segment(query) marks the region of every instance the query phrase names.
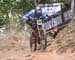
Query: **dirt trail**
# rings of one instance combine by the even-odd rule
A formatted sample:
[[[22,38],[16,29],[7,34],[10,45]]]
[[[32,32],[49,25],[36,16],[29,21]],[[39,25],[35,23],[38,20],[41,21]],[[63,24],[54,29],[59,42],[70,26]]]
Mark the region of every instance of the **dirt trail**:
[[[55,39],[54,39],[49,36],[48,35],[47,49],[43,52],[39,50],[39,51],[34,52],[30,52],[29,41],[29,37],[27,37],[19,35],[10,35],[12,34],[8,35],[0,35],[0,60],[75,60],[75,24],[71,24],[73,25],[70,25],[66,27],[60,31]]]
[[[75,60],[75,53],[69,53],[69,52],[62,54],[57,54],[54,50],[54,52],[45,51],[47,52],[40,52],[28,53],[29,52],[25,53],[25,51],[15,51],[11,50],[13,51],[0,51],[0,60]]]

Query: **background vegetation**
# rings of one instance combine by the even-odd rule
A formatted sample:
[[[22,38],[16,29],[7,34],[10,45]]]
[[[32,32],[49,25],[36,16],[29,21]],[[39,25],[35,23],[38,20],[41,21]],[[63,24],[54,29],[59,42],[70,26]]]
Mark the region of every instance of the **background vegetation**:
[[[24,14],[33,8],[36,8],[34,7],[38,5],[36,4],[43,3],[50,3],[59,2],[64,3],[68,3],[67,0],[4,0],[0,0],[0,28],[5,28],[6,33],[7,32],[11,32],[15,31],[16,32],[21,31],[21,30],[23,27],[24,23],[22,17]],[[69,1],[71,0],[68,0]]]

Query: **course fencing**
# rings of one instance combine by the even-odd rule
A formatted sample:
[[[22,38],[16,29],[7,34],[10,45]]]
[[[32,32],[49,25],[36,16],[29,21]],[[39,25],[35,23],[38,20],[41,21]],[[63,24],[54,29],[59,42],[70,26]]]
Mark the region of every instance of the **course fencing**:
[[[70,21],[72,18],[72,14],[71,10],[72,12],[71,3],[70,6],[65,8],[62,10],[61,9],[61,3],[54,3],[52,4],[39,4],[36,8],[42,9],[42,11],[46,13],[47,15],[47,13],[53,16],[54,16],[55,20],[57,20],[57,23],[59,27],[60,28]],[[44,23],[45,29],[47,31],[51,29],[50,25],[49,21],[50,22],[49,20],[48,22]],[[63,18],[62,19],[62,17],[63,17]]]

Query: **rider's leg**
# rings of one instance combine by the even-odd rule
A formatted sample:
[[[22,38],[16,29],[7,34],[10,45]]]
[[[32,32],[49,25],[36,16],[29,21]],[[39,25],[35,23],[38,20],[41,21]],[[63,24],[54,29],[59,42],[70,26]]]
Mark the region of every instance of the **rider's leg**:
[[[55,32],[53,36],[53,38],[56,38],[57,32]]]
[[[58,32],[55,32],[51,30],[51,34],[53,38],[56,38],[56,36]]]
[[[56,38],[56,36],[58,32],[58,27],[56,25],[54,29],[53,28],[54,35],[53,33],[53,38]]]

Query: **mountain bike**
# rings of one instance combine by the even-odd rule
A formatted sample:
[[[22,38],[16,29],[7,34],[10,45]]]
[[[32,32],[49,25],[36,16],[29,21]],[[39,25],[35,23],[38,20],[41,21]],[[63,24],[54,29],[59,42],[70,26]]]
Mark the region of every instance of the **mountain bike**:
[[[37,48],[37,44],[39,44],[41,49],[45,50],[47,45],[47,40],[45,30],[43,27],[44,20],[40,19],[34,19],[36,20],[32,20],[32,24],[33,22],[32,27],[32,33],[30,39],[30,50],[32,51],[36,51],[38,47]]]

